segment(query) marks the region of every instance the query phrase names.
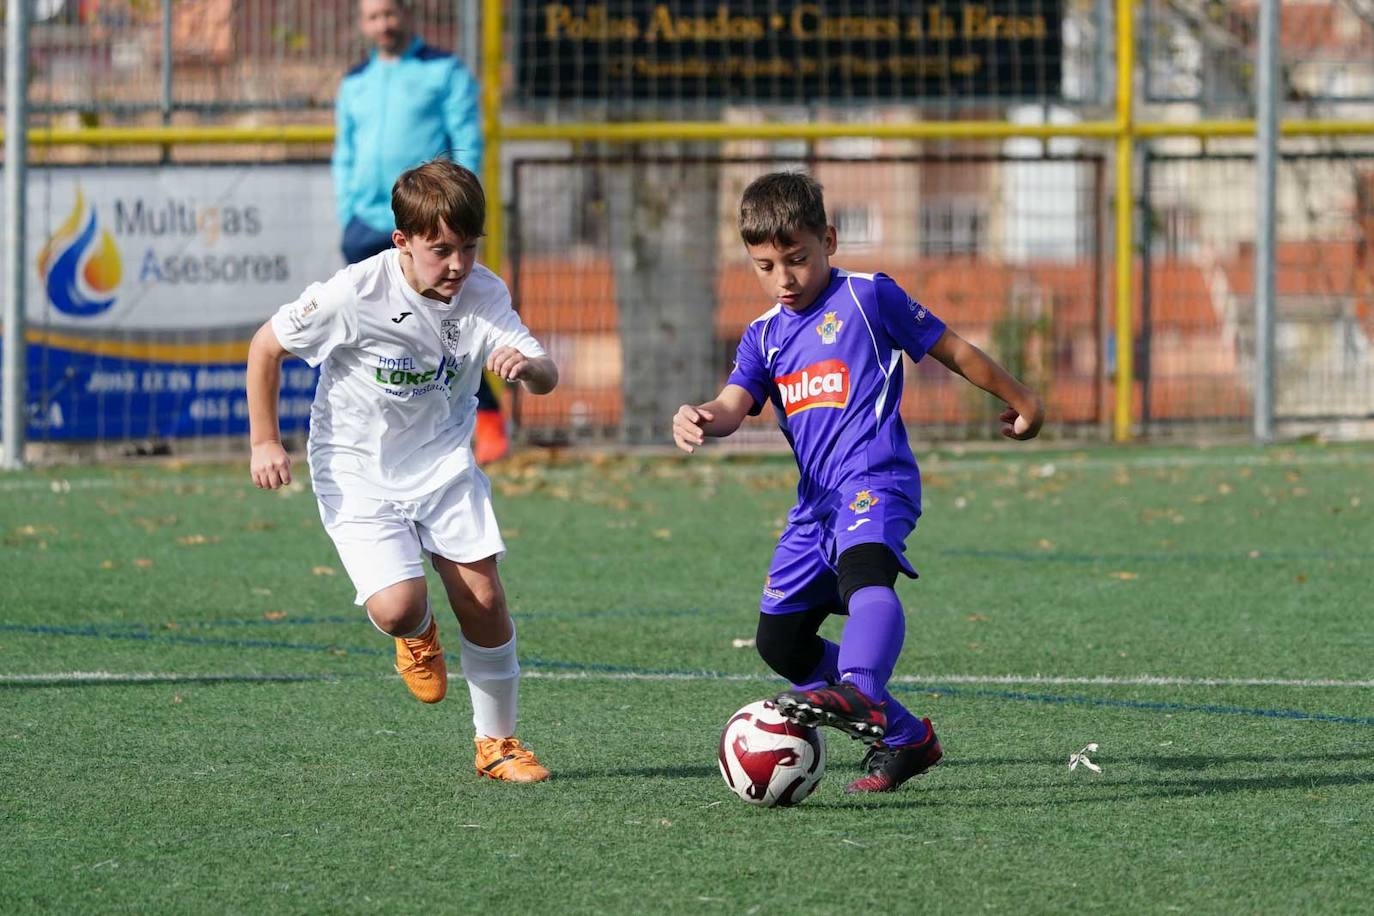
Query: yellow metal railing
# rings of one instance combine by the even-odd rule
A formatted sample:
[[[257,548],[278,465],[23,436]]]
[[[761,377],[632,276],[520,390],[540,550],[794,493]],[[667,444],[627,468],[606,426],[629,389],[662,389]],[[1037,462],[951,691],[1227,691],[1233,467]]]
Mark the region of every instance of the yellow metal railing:
[[[1015,125],[1006,122],[952,121],[868,124],[727,124],[708,122],[513,125],[495,124],[496,139],[628,142],[672,140],[815,140],[853,137],[924,140],[954,139],[1061,138],[1116,139],[1125,134],[1138,140],[1165,137],[1213,138],[1254,136],[1256,122],[1247,120],[1189,122],[1093,121],[1070,124]],[[235,143],[332,144],[336,128],[331,125],[307,126],[221,127],[156,127],[29,128],[29,145],[36,147],[83,145],[91,146],[220,145]],[[1374,134],[1374,121],[1334,121],[1289,120],[1279,124],[1282,136],[1345,136]],[[5,132],[0,128],[0,144]]]
[[[1118,442],[1131,438],[1134,378],[1133,353],[1133,288],[1134,146],[1141,139],[1176,136],[1204,138],[1255,136],[1255,121],[1141,122],[1134,121],[1133,77],[1135,65],[1134,0],[1116,0],[1117,95],[1113,119],[1062,125],[1017,125],[999,121],[956,121],[862,124],[823,124],[686,122],[506,124],[501,119],[504,13],[503,0],[483,0],[481,107],[486,147],[483,178],[489,202],[502,200],[501,145],[506,141],[526,140],[623,143],[674,140],[816,140],[847,137],[922,140],[1074,137],[1115,141],[1114,251],[1116,383],[1112,433]],[[223,127],[33,128],[27,134],[31,146],[90,145],[114,146],[255,143],[326,144],[333,142],[333,126]],[[1281,136],[1374,135],[1374,121],[1289,120],[1279,124]],[[488,264],[500,265],[505,251],[503,208],[489,204],[484,258]]]

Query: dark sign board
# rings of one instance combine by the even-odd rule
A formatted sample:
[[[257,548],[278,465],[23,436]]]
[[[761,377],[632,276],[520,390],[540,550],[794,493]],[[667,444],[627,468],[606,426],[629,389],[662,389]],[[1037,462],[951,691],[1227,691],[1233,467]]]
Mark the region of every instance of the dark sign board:
[[[518,94],[522,100],[688,102],[704,100],[750,104],[974,98],[997,99],[1051,99],[1061,96],[1062,0],[934,0],[930,2],[742,0],[654,2],[650,0],[567,1],[517,4]]]

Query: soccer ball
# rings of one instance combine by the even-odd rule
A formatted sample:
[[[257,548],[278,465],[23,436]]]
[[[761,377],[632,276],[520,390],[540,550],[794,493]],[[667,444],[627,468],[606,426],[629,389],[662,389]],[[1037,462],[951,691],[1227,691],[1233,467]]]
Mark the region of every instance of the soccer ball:
[[[771,701],[756,701],[740,709],[728,721],[721,736],[719,747],[719,766],[725,782],[743,801],[760,806],[786,806],[798,804],[812,793],[821,780],[825,765],[825,745],[816,729],[792,723],[779,714]]]

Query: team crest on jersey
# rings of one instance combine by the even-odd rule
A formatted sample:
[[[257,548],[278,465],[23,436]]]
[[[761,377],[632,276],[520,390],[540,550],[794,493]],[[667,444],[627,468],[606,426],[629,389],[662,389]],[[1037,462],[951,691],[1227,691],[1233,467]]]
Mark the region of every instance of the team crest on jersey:
[[[857,492],[854,501],[848,506],[854,513],[860,515],[865,514],[875,505],[879,502],[878,497],[873,495],[870,491],[865,489]]]
[[[445,319],[441,321],[440,334],[443,347],[450,356],[457,358],[461,336],[460,319]]]
[[[844,323],[838,316],[838,312],[833,311],[824,313],[822,324],[817,326],[816,331],[820,335],[823,344],[833,344]]]

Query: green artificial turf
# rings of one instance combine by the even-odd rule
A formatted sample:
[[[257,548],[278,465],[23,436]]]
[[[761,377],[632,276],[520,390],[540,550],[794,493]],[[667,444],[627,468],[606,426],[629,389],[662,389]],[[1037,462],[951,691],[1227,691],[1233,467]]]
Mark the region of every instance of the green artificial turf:
[[[907,640],[893,691],[939,730],[946,763],[890,796],[847,797],[862,747],[831,735],[826,776],[816,794],[795,809],[753,809],[729,794],[715,767],[718,731],[733,710],[780,688],[748,646],[769,554],[792,499],[796,469],[785,458],[556,458],[532,452],[491,472],[509,552],[501,570],[518,624],[524,679],[520,733],[556,774],[546,785],[513,786],[478,780],[472,770],[470,709],[460,682],[436,708],[414,703],[390,669],[390,647],[359,611],[306,487],[259,493],[240,466],[66,468],[0,476],[0,749],[0,908],[8,912],[574,912],[772,913],[909,912],[1362,912],[1374,896],[1374,628],[1367,582],[1374,555],[1374,448],[1307,444],[1274,448],[1019,450],[923,457],[925,515],[907,547],[923,578],[897,586],[908,610]],[[1093,742],[1102,774],[1066,766],[1070,754]],[[440,631],[453,651],[458,628],[443,616]]]

